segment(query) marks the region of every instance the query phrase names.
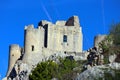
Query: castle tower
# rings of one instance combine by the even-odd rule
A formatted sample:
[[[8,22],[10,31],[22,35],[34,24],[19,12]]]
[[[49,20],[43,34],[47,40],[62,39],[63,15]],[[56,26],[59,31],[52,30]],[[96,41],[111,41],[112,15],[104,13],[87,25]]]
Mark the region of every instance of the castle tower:
[[[100,46],[98,44],[102,41],[104,40],[107,35],[97,35],[96,37],[95,35],[94,42],[94,46],[96,47]]]
[[[39,25],[43,26],[45,30],[45,43],[44,41],[45,45],[44,46],[49,49],[52,50],[57,51],[72,52],[82,52],[82,37],[83,39],[82,33],[82,29],[80,25],[78,16],[74,16],[70,17],[67,21],[57,21],[56,24],[52,24],[52,23],[50,24],[49,22],[45,22],[45,20],[42,24],[40,21]]]
[[[83,40],[82,27],[80,25],[79,17],[77,16],[73,16],[69,18],[66,23],[66,26],[68,26],[68,29],[70,25],[73,29],[73,33],[72,34],[74,36],[69,38],[69,40],[70,41],[71,38],[73,38],[73,41],[72,42],[69,42],[70,43],[68,44],[72,43],[73,42],[73,45],[70,46],[73,48],[74,53],[75,52],[82,52]],[[69,35],[70,37],[71,35],[71,34]],[[72,47],[72,46],[73,46],[74,47]]]
[[[65,25],[68,29],[69,30],[66,30],[70,32],[67,32],[71,34],[68,34],[68,44],[71,46],[69,48],[72,48],[70,50],[68,49],[68,51],[81,52],[82,52],[82,48],[83,44],[82,45],[83,41],[82,28],[80,25],[79,18],[78,16],[74,16],[70,17],[67,21]],[[72,29],[72,34],[71,32]]]
[[[20,46],[16,44],[12,44],[11,46],[10,44],[9,51],[9,63],[7,75],[8,76],[13,68],[14,65],[19,58],[20,58],[21,54],[21,50]]]
[[[25,27],[25,32],[24,37],[25,35],[24,40],[25,38],[24,43],[24,47],[25,53],[23,57],[23,61],[29,64],[33,64],[33,65],[37,63],[39,60],[38,58],[40,58],[40,54],[42,54],[42,48],[44,45],[44,29],[43,28],[39,26],[38,28],[34,28],[34,26],[33,25],[29,25]]]

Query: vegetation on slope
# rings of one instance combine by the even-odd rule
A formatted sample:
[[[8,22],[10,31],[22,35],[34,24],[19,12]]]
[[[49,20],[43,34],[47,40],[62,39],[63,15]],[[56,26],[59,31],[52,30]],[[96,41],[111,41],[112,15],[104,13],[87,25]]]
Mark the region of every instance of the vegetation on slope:
[[[113,38],[113,43],[116,45],[120,45],[120,23],[116,23],[118,24],[113,24],[110,30],[110,34]]]
[[[113,24],[111,27],[109,35],[107,36],[105,40],[100,43],[99,46],[103,49],[104,61],[105,64],[109,63],[109,59],[108,61],[109,55],[113,55],[113,54],[117,55],[117,59],[116,57],[115,62],[119,62],[120,64],[120,23],[116,23],[118,24]],[[106,71],[105,69],[104,73],[104,77],[99,79],[100,80],[104,80],[102,79],[107,80],[120,80],[120,70],[113,69],[109,69],[109,70]]]
[[[107,63],[108,63],[108,56],[111,55],[116,54],[119,58],[120,56],[120,23],[116,23],[118,24],[114,24],[111,26],[109,35],[107,36],[105,40],[102,41],[99,45],[103,50],[103,54],[105,58],[104,57],[104,62]],[[120,62],[120,59],[118,58],[116,58],[116,62]]]
[[[57,64],[56,62],[50,61],[42,62],[37,65],[37,66],[32,72],[29,77],[30,80],[51,80],[52,78],[56,78],[60,80],[70,80],[75,78],[78,71],[79,73],[81,70],[78,70],[81,68],[82,70],[82,64],[83,66],[84,61],[78,61],[72,60],[68,58],[62,59],[60,58],[59,60],[61,61]],[[74,69],[75,67],[79,67],[79,69]]]
[[[104,77],[100,77],[100,78],[94,80],[120,80],[120,70],[112,69],[103,69],[104,73]]]
[[[71,80],[75,78],[78,72],[80,73],[82,71],[82,67],[85,62],[86,61],[78,61],[72,60],[67,58],[63,59],[60,58],[59,63],[58,63],[51,61],[42,62],[37,65],[37,66],[32,72],[29,76],[29,79],[32,80],[51,80],[52,78],[56,78],[60,80]],[[105,64],[109,63],[108,58],[109,55],[115,54],[117,55],[116,62],[120,62],[120,57],[119,59],[120,55],[120,23],[112,25],[112,26],[110,30],[110,34],[106,37],[107,38],[98,45],[103,49],[104,61]],[[112,75],[112,73],[105,71],[104,76],[105,74],[104,79],[107,80],[120,80],[120,70],[108,70],[110,71],[114,71],[114,75]],[[98,79],[101,80],[103,80],[103,78]]]

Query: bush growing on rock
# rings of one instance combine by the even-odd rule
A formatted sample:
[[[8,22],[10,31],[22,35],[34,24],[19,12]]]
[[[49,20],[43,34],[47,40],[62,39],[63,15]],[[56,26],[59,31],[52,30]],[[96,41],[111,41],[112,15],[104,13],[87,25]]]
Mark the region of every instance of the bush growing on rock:
[[[79,72],[81,71],[73,70],[73,68],[80,66],[80,68],[82,68],[81,63],[82,65],[84,61],[76,61],[73,59],[66,58],[64,59],[60,58],[59,61],[61,61],[57,64],[56,62],[52,61],[49,60],[49,61],[42,62],[37,65],[37,66],[32,72],[29,76],[29,79],[32,80],[49,80],[53,78],[58,78],[60,80],[70,80],[74,78],[76,76],[77,72]]]
[[[104,39],[106,40],[103,40],[100,44],[99,42],[99,47],[103,49],[104,61],[105,64],[109,63],[108,58],[108,56],[116,54],[114,55],[117,55],[116,61],[115,59],[116,62],[120,62],[120,58],[118,58],[118,57],[120,54],[120,23],[116,23],[118,24],[113,24],[110,29],[109,35]]]

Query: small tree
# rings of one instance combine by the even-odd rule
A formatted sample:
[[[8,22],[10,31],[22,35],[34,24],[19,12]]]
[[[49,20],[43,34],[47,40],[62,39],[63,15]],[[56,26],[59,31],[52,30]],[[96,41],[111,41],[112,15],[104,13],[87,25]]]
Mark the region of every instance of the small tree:
[[[118,55],[119,53],[120,55],[120,23],[116,23],[118,24],[113,24],[110,29],[110,33],[103,41],[99,43],[99,47],[103,49],[104,58],[104,62],[107,63],[108,63],[108,56],[114,54]],[[118,57],[117,60],[118,61],[120,61]]]
[[[112,25],[110,30],[110,34],[113,38],[113,43],[116,45],[120,45],[120,22],[116,24],[114,24]]]
[[[53,78],[58,78],[60,80],[68,80],[72,77],[68,75],[71,74],[73,70],[73,69],[76,65],[74,64],[76,64],[75,60],[71,60],[67,58],[64,59],[60,58],[60,63],[58,64],[52,61],[48,61],[39,63],[37,66],[32,72],[29,76],[29,79],[32,80],[51,80]]]
[[[116,53],[119,49],[118,49],[120,45],[120,23],[116,23],[118,24],[113,24],[110,29],[110,34],[105,38],[106,39],[102,41],[99,45],[99,47],[101,47],[102,48],[104,53],[106,53],[106,52],[110,54],[112,54]],[[116,49],[116,47],[117,47],[117,48]]]
[[[110,52],[114,53],[115,54],[120,54],[120,22],[116,24],[114,24],[112,25],[110,31],[110,35],[112,36],[113,40],[113,44],[110,50]]]
[[[55,62],[51,61],[45,61],[47,62],[42,62],[39,64],[37,66],[32,72],[29,76],[29,79],[32,80],[49,80],[53,78],[54,77],[55,77],[58,67],[58,66]]]

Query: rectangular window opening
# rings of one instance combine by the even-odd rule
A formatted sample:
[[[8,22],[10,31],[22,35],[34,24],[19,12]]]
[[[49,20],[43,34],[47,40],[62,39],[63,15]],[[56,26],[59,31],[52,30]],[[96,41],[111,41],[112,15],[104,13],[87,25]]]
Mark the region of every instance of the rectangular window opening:
[[[34,51],[34,46],[32,44],[32,51]]]
[[[64,35],[63,38],[63,42],[67,42],[67,35]]]

